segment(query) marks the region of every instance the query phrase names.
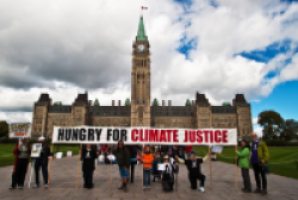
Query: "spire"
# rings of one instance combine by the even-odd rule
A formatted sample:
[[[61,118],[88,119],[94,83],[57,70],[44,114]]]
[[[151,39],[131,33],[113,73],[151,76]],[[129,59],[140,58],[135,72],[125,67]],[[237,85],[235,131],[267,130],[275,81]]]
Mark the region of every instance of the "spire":
[[[141,16],[138,28],[137,37],[137,41],[147,41],[147,37],[146,35],[144,26],[143,21],[143,16]]]
[[[186,102],[186,106],[191,106],[191,103],[189,99],[187,99]]]
[[[99,106],[99,102],[98,99],[95,99],[94,106]]]

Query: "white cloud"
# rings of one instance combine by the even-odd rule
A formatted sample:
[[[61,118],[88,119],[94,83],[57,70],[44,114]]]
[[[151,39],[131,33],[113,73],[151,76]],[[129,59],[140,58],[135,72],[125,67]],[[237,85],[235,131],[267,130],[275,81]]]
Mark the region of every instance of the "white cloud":
[[[160,100],[172,100],[174,105],[184,105],[187,98],[194,99],[196,90],[206,94],[212,104],[220,104],[224,101],[232,101],[236,93],[244,93],[248,100],[257,100],[270,94],[277,84],[298,78],[297,65],[298,61],[297,54],[292,58],[292,63],[282,68],[280,64],[293,55],[289,54],[280,55],[266,64],[253,61],[242,57],[234,55],[244,51],[248,52],[257,49],[263,49],[272,43],[286,39],[292,39],[292,43],[297,45],[297,22],[290,20],[298,16],[297,4],[285,5],[276,0],[257,1],[243,0],[239,1],[219,0],[217,8],[210,6],[207,1],[193,1],[193,5],[189,9],[190,13],[184,13],[182,5],[169,0],[150,0],[142,2],[131,0],[128,5],[126,1],[110,0],[94,1],[64,0],[41,1],[25,0],[16,2],[1,0],[0,15],[0,111],[29,111],[42,92],[48,92],[54,101],[61,101],[65,104],[71,104],[79,92],[89,91],[89,97],[92,101],[97,97],[102,105],[111,105],[111,100],[124,100],[130,97],[130,76],[132,43],[136,35],[141,5],[149,6],[149,11],[144,11],[145,28],[150,42],[151,50],[151,98],[156,97]],[[179,40],[185,36],[187,42],[196,37],[199,46],[190,52],[188,60],[176,50],[181,44]],[[275,70],[280,71],[280,75],[271,79],[265,79],[267,73]],[[282,9],[286,12],[282,15],[272,15]],[[191,21],[191,26],[184,27]],[[10,114],[9,118],[17,118]]]
[[[30,122],[31,124],[32,118],[32,112],[0,112],[0,121],[5,121],[8,123],[27,122]]]
[[[258,118],[253,118],[252,120],[252,124],[255,125],[257,125],[258,121]]]

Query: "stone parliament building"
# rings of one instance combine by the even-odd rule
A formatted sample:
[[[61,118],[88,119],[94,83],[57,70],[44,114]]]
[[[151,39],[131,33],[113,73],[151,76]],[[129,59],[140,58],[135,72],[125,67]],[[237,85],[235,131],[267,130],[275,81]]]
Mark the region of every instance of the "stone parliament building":
[[[194,101],[186,100],[185,106],[173,106],[170,99],[167,106],[164,100],[160,106],[155,98],[150,106],[150,78],[151,74],[150,65],[150,47],[148,39],[146,35],[142,17],[141,16],[138,28],[136,39],[133,44],[131,79],[131,99],[126,99],[125,103],[122,107],[120,99],[117,105],[112,100],[112,106],[100,106],[99,101],[96,99],[93,104],[88,98],[88,93],[83,94],[79,94],[72,105],[62,105],[59,101],[53,104],[49,94],[41,94],[40,98],[34,104],[32,124],[32,137],[36,137],[43,136],[51,138],[54,126],[80,126],[84,125],[95,126],[108,126],[119,127],[138,126],[164,128],[170,127],[194,129],[211,128],[237,128],[238,136],[247,136],[253,131],[252,127],[251,112],[250,105],[245,99],[244,94],[237,94],[231,103],[225,103],[221,106],[214,106],[209,103],[204,94],[197,93]]]

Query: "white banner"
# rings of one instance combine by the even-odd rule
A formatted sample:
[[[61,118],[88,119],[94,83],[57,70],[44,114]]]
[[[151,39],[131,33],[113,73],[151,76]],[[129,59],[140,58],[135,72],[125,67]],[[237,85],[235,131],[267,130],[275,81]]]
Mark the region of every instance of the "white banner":
[[[76,127],[54,127],[52,138],[52,142],[57,144],[60,143],[67,143],[78,144],[82,143],[99,144],[112,144],[116,143],[120,140],[124,141],[125,144],[152,144],[175,145],[214,145],[229,146],[237,144],[237,129],[196,129],[198,130],[190,129],[182,129],[168,128],[168,129],[137,127],[103,127],[81,126]]]
[[[9,137],[12,138],[22,138],[26,137],[26,138],[30,137],[31,133],[31,123],[10,123],[12,124],[8,124],[9,128]]]

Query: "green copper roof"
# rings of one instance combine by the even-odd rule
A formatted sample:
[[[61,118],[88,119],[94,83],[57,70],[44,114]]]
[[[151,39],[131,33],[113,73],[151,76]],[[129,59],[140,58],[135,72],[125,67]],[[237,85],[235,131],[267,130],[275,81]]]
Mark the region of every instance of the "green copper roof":
[[[99,105],[98,99],[95,99],[94,105],[97,106]]]
[[[141,16],[138,28],[137,37],[137,41],[147,41],[147,39],[144,26],[143,21],[143,17]]]
[[[232,105],[228,102],[225,102],[221,105],[224,106],[230,106]]]
[[[128,97],[125,101],[125,106],[130,106],[131,104],[130,99]]]
[[[189,99],[187,99],[186,102],[186,106],[191,106],[191,103]]]
[[[62,105],[61,101],[58,101],[53,104],[55,105]]]
[[[155,98],[153,102],[153,106],[159,106],[158,100]]]

